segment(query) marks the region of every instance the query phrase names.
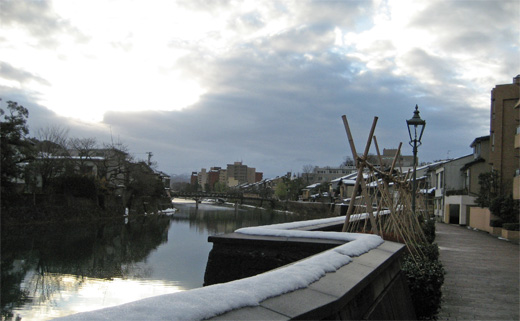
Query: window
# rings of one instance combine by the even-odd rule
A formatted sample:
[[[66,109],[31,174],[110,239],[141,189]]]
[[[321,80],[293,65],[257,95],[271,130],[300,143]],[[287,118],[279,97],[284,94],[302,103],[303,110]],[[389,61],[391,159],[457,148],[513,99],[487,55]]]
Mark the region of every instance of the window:
[[[443,186],[443,172],[440,172],[436,174],[437,178],[437,186],[438,188],[442,188]]]
[[[495,119],[495,99],[493,98],[492,97],[491,106],[492,119]]]
[[[474,148],[474,158],[476,159],[480,156],[481,152],[481,143],[477,143]]]

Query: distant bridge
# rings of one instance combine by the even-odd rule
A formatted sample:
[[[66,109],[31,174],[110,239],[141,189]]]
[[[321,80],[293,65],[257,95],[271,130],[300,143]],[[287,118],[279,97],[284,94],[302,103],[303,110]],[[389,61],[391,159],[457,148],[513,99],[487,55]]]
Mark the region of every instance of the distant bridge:
[[[226,193],[204,192],[182,192],[170,191],[170,197],[188,198],[198,200],[206,198],[218,198],[227,200],[231,200],[240,201],[241,204],[245,200],[256,200],[261,202],[266,201],[273,202],[276,200],[272,198],[264,198],[256,194],[244,193]]]

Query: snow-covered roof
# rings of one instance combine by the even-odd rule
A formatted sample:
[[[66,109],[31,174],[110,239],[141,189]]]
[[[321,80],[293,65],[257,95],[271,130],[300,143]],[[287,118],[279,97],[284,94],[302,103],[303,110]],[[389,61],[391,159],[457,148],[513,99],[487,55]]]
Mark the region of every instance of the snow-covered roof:
[[[339,222],[344,222],[345,216],[330,218],[239,229],[237,233],[253,235],[314,238],[340,240],[347,243],[290,265],[251,277],[226,283],[217,284],[197,289],[158,296],[104,309],[67,316],[59,320],[200,320],[213,317],[228,311],[249,306],[256,306],[265,299],[306,287],[313,282],[318,280],[327,273],[335,271],[352,261],[352,256],[359,256],[381,245],[384,241],[377,235],[353,233],[335,232],[303,231],[297,229],[314,225]]]
[[[338,178],[332,180],[331,183],[336,184],[341,180],[343,184],[350,185],[354,185],[357,177],[357,171],[356,173],[352,173]],[[366,179],[370,176],[369,175],[368,173],[363,173],[363,178]]]
[[[312,184],[306,187],[308,189],[312,189],[317,187],[322,184],[320,183],[314,183],[316,184]]]
[[[38,154],[38,158],[43,159],[62,159],[81,160],[85,160],[83,161],[90,160],[104,160],[107,158],[100,156],[68,156],[70,155],[63,156],[50,154],[50,153],[41,152]]]

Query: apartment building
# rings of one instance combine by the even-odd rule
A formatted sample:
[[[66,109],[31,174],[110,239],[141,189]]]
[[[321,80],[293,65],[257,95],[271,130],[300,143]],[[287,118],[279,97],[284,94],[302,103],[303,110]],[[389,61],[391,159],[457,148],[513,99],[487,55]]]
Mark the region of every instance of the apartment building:
[[[204,192],[205,190],[205,188],[208,181],[208,174],[206,168],[202,168],[197,174],[197,181],[199,188],[201,188]]]
[[[247,183],[254,183],[262,180],[263,176],[263,173],[257,172],[255,168],[251,168],[241,162],[235,162],[232,164],[227,164],[227,167],[224,169],[220,167],[211,167],[209,171],[204,168],[203,167],[199,173],[193,172],[192,175],[192,183],[193,185],[196,178],[198,184],[203,191],[206,191],[206,189],[213,190],[215,184],[218,182],[227,186],[232,187]]]
[[[498,171],[500,179],[501,192],[506,195],[513,192],[513,180],[518,181],[518,175],[520,164],[520,149],[515,147],[515,141],[519,131],[520,123],[520,110],[519,106],[520,92],[520,75],[513,78],[513,84],[504,84],[495,86],[491,93],[490,142],[491,146],[489,156],[489,162],[493,170]]]
[[[228,180],[231,176],[238,184],[242,184],[248,182],[248,166],[243,164],[241,163],[243,162],[235,162],[232,164],[227,164],[227,174]]]
[[[210,188],[213,189],[213,188],[217,182],[220,182],[220,175],[221,167],[211,167],[207,177],[207,183],[208,183]]]
[[[331,166],[321,167],[315,166],[312,173],[306,173],[302,176],[308,181],[309,184],[314,183],[327,183],[337,178],[342,177],[349,174],[357,171],[356,166],[349,166],[329,167]]]
[[[391,166],[397,152],[397,149],[383,149],[383,153],[381,156],[383,163],[386,167],[390,167]],[[400,154],[397,159],[396,166],[397,167],[413,167],[413,155],[404,155]]]
[[[198,173],[194,171],[195,172],[192,172],[190,179],[190,184],[192,185],[196,185],[198,182]]]

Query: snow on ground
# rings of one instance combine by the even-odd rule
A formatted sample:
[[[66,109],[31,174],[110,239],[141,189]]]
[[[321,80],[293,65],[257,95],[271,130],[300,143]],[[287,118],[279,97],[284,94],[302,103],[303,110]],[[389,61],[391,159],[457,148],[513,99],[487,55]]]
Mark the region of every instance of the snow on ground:
[[[347,243],[285,267],[260,274],[255,276],[234,281],[191,290],[158,296],[99,310],[76,314],[60,318],[60,320],[172,320],[200,320],[212,317],[234,309],[250,306],[257,306],[263,300],[305,287],[323,277],[326,273],[333,272],[352,261],[351,256],[358,256],[371,250],[384,242],[378,235],[335,232],[303,231],[295,229],[313,225],[345,221],[343,217],[330,218],[237,229],[237,233],[252,235],[314,238],[342,240]]]

